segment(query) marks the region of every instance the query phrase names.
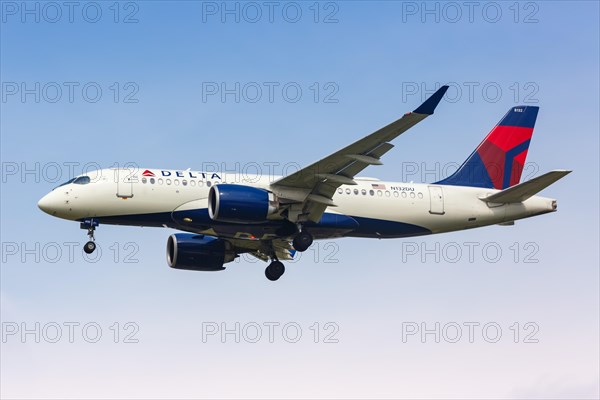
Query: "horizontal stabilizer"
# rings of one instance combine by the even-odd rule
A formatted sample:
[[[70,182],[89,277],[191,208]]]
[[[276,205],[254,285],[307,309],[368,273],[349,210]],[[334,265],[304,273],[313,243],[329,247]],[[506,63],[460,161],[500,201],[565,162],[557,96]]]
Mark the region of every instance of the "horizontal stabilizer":
[[[526,200],[570,173],[573,171],[565,170],[555,170],[542,175],[525,182],[516,185],[491,195],[481,198],[483,201],[495,203],[515,203],[522,202]]]

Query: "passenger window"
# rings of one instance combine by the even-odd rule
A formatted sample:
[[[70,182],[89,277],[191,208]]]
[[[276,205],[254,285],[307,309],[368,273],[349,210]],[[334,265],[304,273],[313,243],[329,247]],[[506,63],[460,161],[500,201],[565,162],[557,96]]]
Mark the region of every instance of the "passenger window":
[[[412,192],[410,193],[410,197],[414,199],[415,198],[415,194],[416,193]]]
[[[390,197],[390,192],[388,191],[386,191],[385,194],[386,197]]]
[[[401,195],[403,198],[406,198],[407,196],[406,192],[402,192]]]
[[[161,178],[158,179],[158,184],[162,185],[163,183],[163,179]]]
[[[207,181],[206,184],[207,187],[211,187],[211,182],[209,181]]]
[[[174,185],[178,186],[179,184],[179,180],[177,179],[174,180]]]
[[[182,184],[183,186],[187,186],[187,180],[182,180]]]
[[[339,188],[338,191],[339,194],[343,194],[343,189],[341,188]]]
[[[367,193],[368,192],[364,189],[362,189],[361,193],[363,194],[361,195],[366,195]]]
[[[394,197],[397,197],[395,198],[399,197],[399,193],[396,191],[393,192]]]
[[[147,178],[143,177],[141,180],[143,184],[146,184],[147,182]]]
[[[347,195],[351,194],[351,190],[350,189],[346,189],[346,194],[349,194]]]
[[[358,189],[354,189],[354,194],[357,195],[359,194],[359,190]]]
[[[171,180],[170,179],[166,179],[166,184],[169,185],[171,184]]]
[[[151,184],[155,184],[155,178],[150,178],[150,182]]]
[[[378,189],[377,194],[380,198],[381,197],[383,193],[381,192],[383,191],[379,190]]]
[[[370,190],[369,193],[371,196],[374,196],[374,191],[372,190]]]
[[[195,186],[196,182],[193,180],[191,180],[190,183],[191,186]]]
[[[418,198],[421,199],[423,199],[423,195],[420,191],[418,194]]]

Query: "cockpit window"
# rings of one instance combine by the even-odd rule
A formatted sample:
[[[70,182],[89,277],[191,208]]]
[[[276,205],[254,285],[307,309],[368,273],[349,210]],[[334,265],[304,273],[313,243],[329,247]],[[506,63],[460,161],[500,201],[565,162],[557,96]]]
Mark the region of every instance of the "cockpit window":
[[[82,185],[90,183],[90,177],[88,176],[79,176],[81,177],[77,177],[72,183]]]
[[[90,181],[91,181],[89,176],[81,176],[79,177],[73,178],[63,183],[55,188],[55,189],[72,183],[74,184],[78,184],[82,185],[90,183]]]
[[[63,183],[55,188],[55,189],[59,187],[60,187],[73,183],[76,179],[77,178],[73,178],[69,180],[68,181]]]

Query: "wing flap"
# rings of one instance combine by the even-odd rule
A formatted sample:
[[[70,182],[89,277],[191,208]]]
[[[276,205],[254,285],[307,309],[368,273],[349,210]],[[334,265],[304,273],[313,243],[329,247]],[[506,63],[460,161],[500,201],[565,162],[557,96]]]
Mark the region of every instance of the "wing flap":
[[[225,238],[225,240],[231,244],[238,253],[247,253],[263,261],[267,262],[271,257],[272,251],[274,251],[276,256],[279,260],[292,260],[296,252],[290,242],[282,238],[276,238],[268,241],[262,240],[250,240]]]

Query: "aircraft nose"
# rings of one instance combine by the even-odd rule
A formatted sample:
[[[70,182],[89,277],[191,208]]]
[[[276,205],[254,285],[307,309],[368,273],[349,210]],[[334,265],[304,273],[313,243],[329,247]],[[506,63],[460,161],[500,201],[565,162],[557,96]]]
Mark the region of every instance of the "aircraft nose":
[[[43,211],[51,215],[55,213],[56,213],[56,202],[52,200],[51,192],[47,194],[38,201],[38,207]]]

